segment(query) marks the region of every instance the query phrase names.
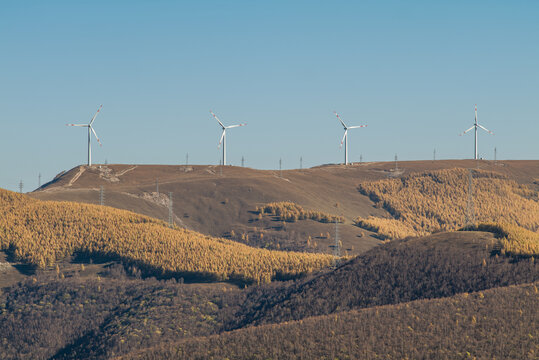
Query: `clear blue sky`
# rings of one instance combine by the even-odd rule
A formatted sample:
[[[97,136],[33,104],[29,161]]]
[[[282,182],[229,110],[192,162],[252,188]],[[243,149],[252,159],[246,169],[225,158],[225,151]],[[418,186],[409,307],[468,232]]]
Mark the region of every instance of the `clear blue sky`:
[[[460,138],[458,134],[473,124],[473,104],[478,103],[478,120],[496,135],[479,134],[479,156],[492,159],[495,146],[501,159],[538,159],[539,150],[539,2],[533,1],[165,1],[38,1],[0,0],[0,121],[2,138],[0,142],[0,187],[15,190],[21,178],[27,191],[37,188],[38,172],[48,181],[57,173],[86,162],[86,129],[66,127],[66,123],[87,123],[101,103],[104,107],[94,126],[104,147],[93,145],[93,162],[126,163],[183,164],[188,151],[190,164],[218,164],[220,128],[208,112],[211,108],[226,124],[245,122],[249,125],[228,132],[228,162],[238,166],[243,155],[247,166],[264,169],[277,168],[281,156],[284,168],[297,168],[302,155],[305,167],[344,161],[339,146],[343,131],[332,111],[337,110],[350,125],[368,124],[368,128],[350,131],[350,160],[389,161],[397,153],[400,160],[431,159],[434,147],[438,158],[470,158],[473,154],[473,133]]]

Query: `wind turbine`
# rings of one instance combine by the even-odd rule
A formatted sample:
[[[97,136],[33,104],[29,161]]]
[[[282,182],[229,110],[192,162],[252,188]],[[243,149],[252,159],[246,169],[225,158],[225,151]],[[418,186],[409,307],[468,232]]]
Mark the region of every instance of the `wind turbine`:
[[[100,105],[100,106],[95,114],[89,123],[90,124],[66,124],[66,126],[87,127],[88,129],[88,166],[92,166],[91,157],[91,133],[92,131],[97,140],[100,146],[102,146],[102,145],[95,131],[92,126],[93,123],[95,119],[98,115],[102,107],[102,105]]]
[[[344,141],[345,149],[345,160],[344,164],[348,166],[348,143],[347,134],[349,129],[360,128],[367,127],[367,125],[353,126],[346,126],[346,125],[337,113],[334,110],[334,112],[336,116],[343,126],[345,131],[344,130],[344,135],[340,145],[341,149]]]
[[[222,128],[222,134],[219,142],[219,146],[223,145],[223,160],[222,164],[226,166],[226,130],[232,128],[238,127],[247,125],[245,123],[241,124],[226,126],[220,121],[214,113],[210,110],[210,112],[212,115],[218,122]]]
[[[474,150],[474,158],[476,161],[478,157],[477,144],[477,129],[480,128],[489,133],[493,135],[494,135],[494,133],[484,127],[477,122],[477,106],[475,103],[475,121],[473,126],[462,133],[458,135],[461,136],[473,129],[475,129],[475,133]]]

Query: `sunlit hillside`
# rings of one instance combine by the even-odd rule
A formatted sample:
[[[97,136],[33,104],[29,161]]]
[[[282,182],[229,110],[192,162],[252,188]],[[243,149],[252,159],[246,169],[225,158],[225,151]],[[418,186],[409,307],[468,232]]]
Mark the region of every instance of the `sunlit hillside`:
[[[171,229],[164,222],[126,211],[99,206],[65,202],[41,201],[0,189],[0,250],[6,250],[18,260],[43,268],[52,265],[58,260],[75,253],[121,260],[147,270],[163,274],[199,276],[219,280],[237,280],[249,282],[266,282],[276,277],[290,277],[318,270],[332,264],[333,256],[318,254],[308,254],[257,249],[225,239],[215,238],[180,228]]]
[[[392,218],[383,218],[371,216],[366,218],[359,217],[356,221],[359,226],[374,231],[385,238],[397,238],[413,235],[423,235],[439,231],[447,231],[454,230],[465,225],[467,213],[474,214],[474,222],[500,222],[518,225],[532,231],[539,230],[539,201],[538,192],[494,172],[478,170],[473,170],[471,205],[469,207],[469,174],[468,169],[454,169],[430,171],[417,174],[412,174],[401,178],[387,179],[361,183],[358,188],[361,193],[370,197],[378,207],[383,207],[391,214]]]

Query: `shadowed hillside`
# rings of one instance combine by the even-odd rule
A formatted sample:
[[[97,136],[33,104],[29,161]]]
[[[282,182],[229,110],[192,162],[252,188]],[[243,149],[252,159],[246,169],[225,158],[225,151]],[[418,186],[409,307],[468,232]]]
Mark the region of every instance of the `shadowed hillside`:
[[[539,351],[539,311],[539,293],[537,288],[539,283],[528,285],[504,287],[476,293],[466,293],[443,299],[422,300],[408,303],[345,312],[275,325],[252,327],[218,335],[185,340],[175,344],[151,348],[144,351],[135,351],[121,359],[241,359],[443,359],[536,359]]]
[[[311,316],[330,314],[336,312],[388,304],[395,304],[419,299],[447,297],[458,293],[475,291],[514,284],[528,283],[539,280],[539,266],[533,257],[524,258],[499,255],[500,242],[492,233],[480,232],[456,232],[452,233],[441,233],[421,238],[411,238],[387,243],[353,259],[332,272],[316,276],[309,280],[299,281],[286,287],[281,286],[254,288],[232,327],[242,327],[248,324],[277,323],[285,321],[302,319]]]

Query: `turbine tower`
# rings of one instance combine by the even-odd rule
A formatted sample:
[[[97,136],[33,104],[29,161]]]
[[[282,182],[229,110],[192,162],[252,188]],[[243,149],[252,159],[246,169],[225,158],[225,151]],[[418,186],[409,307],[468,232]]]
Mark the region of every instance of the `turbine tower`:
[[[344,135],[340,145],[341,149],[344,141],[345,150],[344,151],[345,155],[345,159],[344,164],[348,166],[348,145],[347,134],[349,129],[360,128],[367,127],[367,125],[353,126],[347,126],[336,112],[334,112],[336,116],[343,126],[345,131],[344,130]]]
[[[489,133],[493,135],[494,135],[494,133],[484,127],[477,122],[477,106],[475,103],[475,118],[474,125],[462,133],[458,135],[461,136],[473,129],[475,129],[474,151],[474,160],[477,160],[478,156],[477,145],[477,132],[478,128],[480,128]]]
[[[93,123],[95,119],[99,113],[102,107],[102,105],[100,105],[100,106],[95,114],[91,120],[88,124],[66,124],[66,126],[87,127],[88,129],[88,166],[92,166],[91,157],[91,134],[93,131],[93,133],[97,140],[100,146],[102,146],[102,145],[95,131],[92,126]]]
[[[225,126],[210,109],[210,112],[212,115],[218,122],[222,128],[222,134],[219,143],[218,148],[222,143],[223,147],[223,160],[222,165],[226,165],[226,130],[232,128],[238,127],[247,125],[245,123],[236,125]]]

